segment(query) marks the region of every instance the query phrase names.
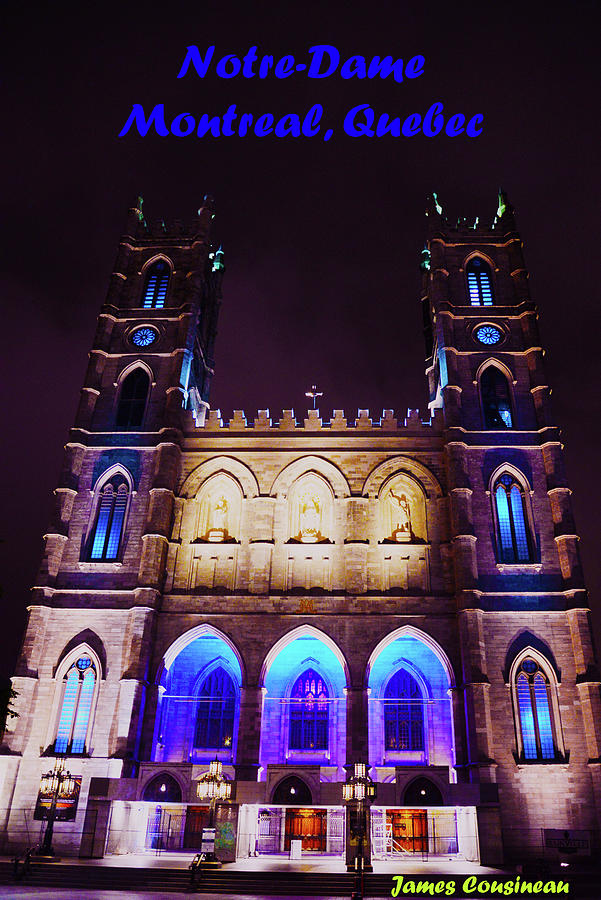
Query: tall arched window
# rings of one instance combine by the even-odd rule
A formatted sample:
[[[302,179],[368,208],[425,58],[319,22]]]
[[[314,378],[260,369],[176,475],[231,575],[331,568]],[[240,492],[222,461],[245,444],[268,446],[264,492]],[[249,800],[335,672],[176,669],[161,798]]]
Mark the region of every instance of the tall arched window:
[[[522,757],[527,760],[542,760],[555,758],[556,754],[550,697],[551,686],[548,678],[537,661],[529,656],[522,661],[517,671],[516,680],[517,705],[522,747]]]
[[[90,656],[81,655],[71,667],[66,674],[64,681],[64,688],[54,748],[55,753],[66,754],[83,754],[86,750],[86,742],[97,675],[95,667]]]
[[[152,308],[163,308],[165,303],[170,274],[170,266],[163,260],[158,260],[148,268],[143,292],[143,307],[147,309]]]
[[[137,367],[126,376],[122,382],[116,418],[117,427],[138,427],[142,425],[150,383],[150,379],[146,371],[142,367]]]
[[[208,674],[200,686],[194,738],[194,747],[202,749],[208,748],[218,750],[232,747],[233,738],[235,703],[236,693],[232,679],[223,668],[219,667]]]
[[[328,750],[328,691],[324,680],[312,669],[308,669],[297,679],[293,687],[290,700],[290,723],[289,746],[290,750]]]
[[[513,427],[511,408],[510,389],[505,375],[494,365],[490,365],[483,372],[480,381],[485,429],[504,429]]]
[[[471,258],[466,267],[467,280],[470,303],[473,306],[488,306],[493,305],[492,285],[491,278],[490,269],[486,262],[478,257]]]
[[[89,556],[91,560],[108,561],[118,560],[121,547],[129,493],[129,486],[123,475],[117,474],[102,486],[100,495],[98,500],[95,525],[91,535]]]
[[[525,500],[523,489],[511,475],[504,473],[497,479],[494,489],[494,497],[496,506],[498,553],[500,562],[510,563],[531,562],[533,557],[532,542],[527,523]]]
[[[399,669],[390,679],[387,685],[384,697],[384,723],[385,745],[386,751],[400,751],[413,750],[422,751],[424,747],[424,728],[422,692],[415,678],[404,669]]]

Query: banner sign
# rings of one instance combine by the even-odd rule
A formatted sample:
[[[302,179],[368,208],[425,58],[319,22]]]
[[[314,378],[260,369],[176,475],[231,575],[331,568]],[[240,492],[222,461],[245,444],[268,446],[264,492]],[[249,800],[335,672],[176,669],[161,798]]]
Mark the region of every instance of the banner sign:
[[[75,789],[72,796],[66,797],[59,795],[56,802],[56,810],[55,821],[72,821],[75,819],[77,810],[81,785],[82,776],[74,777]],[[39,790],[34,815],[34,820],[47,820],[50,809],[52,805],[53,795],[44,794]]]

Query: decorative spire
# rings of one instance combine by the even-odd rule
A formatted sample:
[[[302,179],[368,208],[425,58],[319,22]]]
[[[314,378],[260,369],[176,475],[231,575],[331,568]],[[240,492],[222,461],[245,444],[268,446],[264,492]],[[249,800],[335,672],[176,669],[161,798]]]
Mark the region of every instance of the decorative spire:
[[[438,216],[442,216],[443,212],[443,209],[439,201],[437,192],[432,192],[428,197],[428,204],[426,210],[426,216],[437,214]]]
[[[222,271],[225,269],[224,258],[224,253],[221,244],[218,249],[214,254],[209,254],[213,261],[212,266],[212,272]]]
[[[509,201],[506,193],[503,188],[499,188],[498,193],[498,207],[496,215],[496,221],[499,222],[503,219],[503,225],[511,227],[514,226],[514,209]]]
[[[135,211],[139,221],[144,223],[143,204],[143,197],[140,193],[137,198],[136,202]]]

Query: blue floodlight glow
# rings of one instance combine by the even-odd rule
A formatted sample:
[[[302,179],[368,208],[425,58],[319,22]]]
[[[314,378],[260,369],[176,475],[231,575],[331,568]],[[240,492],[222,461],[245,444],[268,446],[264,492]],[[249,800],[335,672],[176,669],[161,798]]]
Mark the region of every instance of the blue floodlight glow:
[[[432,646],[432,642],[410,634],[403,634],[385,646],[373,662],[369,675],[369,765],[454,765],[452,712],[449,694],[450,682],[446,668]],[[390,712],[386,711],[392,691],[401,697],[403,690],[405,699],[397,704],[400,716],[398,735],[395,739],[396,747],[390,746]]]
[[[204,634],[187,644],[163,673],[162,684],[164,689],[157,712],[157,724],[153,757],[155,761],[169,762],[210,761],[217,754],[225,763],[234,759],[239,712],[242,676],[238,658],[225,639],[213,634]]]
[[[343,765],[346,761],[346,677],[340,661],[332,649],[316,636],[303,634],[294,639],[281,650],[270,665],[264,681],[266,692],[263,709],[260,762],[264,768],[269,764],[282,764],[294,760],[303,764],[316,764]],[[315,687],[321,708],[309,724],[309,709],[293,709],[294,704],[300,702],[292,697],[300,677],[310,672],[315,674]],[[299,727],[298,716],[304,720]],[[303,742],[310,746],[300,746]],[[320,681],[323,688],[318,689]]]

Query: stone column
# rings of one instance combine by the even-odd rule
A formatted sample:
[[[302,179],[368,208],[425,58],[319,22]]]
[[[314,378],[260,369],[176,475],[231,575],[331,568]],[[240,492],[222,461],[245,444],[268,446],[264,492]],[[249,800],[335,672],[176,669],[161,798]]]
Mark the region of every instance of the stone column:
[[[263,698],[263,689],[255,684],[241,688],[240,705],[240,713],[238,727],[238,736],[235,768],[236,780],[245,781],[256,781],[258,776]]]

